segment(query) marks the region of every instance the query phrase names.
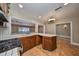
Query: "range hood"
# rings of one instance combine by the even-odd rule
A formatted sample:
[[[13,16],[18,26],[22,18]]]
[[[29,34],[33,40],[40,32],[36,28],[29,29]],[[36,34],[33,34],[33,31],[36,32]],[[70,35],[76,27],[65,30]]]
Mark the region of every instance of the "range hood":
[[[9,22],[8,21],[5,15],[1,10],[0,13],[0,23],[3,22],[1,23],[5,22]]]

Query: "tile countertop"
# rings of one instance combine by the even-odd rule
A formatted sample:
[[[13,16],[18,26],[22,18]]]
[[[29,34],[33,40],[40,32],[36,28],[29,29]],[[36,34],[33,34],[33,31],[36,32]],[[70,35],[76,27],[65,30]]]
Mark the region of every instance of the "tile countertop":
[[[0,40],[4,40],[14,38],[24,37],[36,35],[47,36],[49,37],[56,36],[55,34],[51,34],[39,33],[31,33],[29,34],[16,34],[8,35],[4,35],[2,39],[0,39]]]

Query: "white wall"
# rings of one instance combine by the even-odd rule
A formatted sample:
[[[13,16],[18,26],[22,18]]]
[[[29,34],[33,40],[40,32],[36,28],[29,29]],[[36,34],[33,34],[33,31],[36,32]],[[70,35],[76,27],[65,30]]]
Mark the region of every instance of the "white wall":
[[[45,29],[45,33],[54,34],[56,34],[55,25],[56,24],[46,24],[45,27],[46,31]]]

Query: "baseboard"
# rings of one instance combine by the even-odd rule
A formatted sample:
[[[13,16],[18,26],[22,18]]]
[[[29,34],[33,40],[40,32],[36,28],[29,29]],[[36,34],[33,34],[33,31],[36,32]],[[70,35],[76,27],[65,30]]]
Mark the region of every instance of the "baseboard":
[[[60,35],[55,35],[57,36],[65,38],[70,38],[70,36],[66,36]]]
[[[79,43],[71,42],[72,46],[73,45],[79,46]]]

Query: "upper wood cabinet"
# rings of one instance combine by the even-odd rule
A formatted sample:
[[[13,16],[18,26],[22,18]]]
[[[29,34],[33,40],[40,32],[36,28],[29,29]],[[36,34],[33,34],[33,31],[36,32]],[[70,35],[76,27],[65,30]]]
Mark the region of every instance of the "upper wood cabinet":
[[[2,9],[2,11],[6,14],[10,13],[9,12],[9,4],[7,3],[0,3],[0,9]]]

